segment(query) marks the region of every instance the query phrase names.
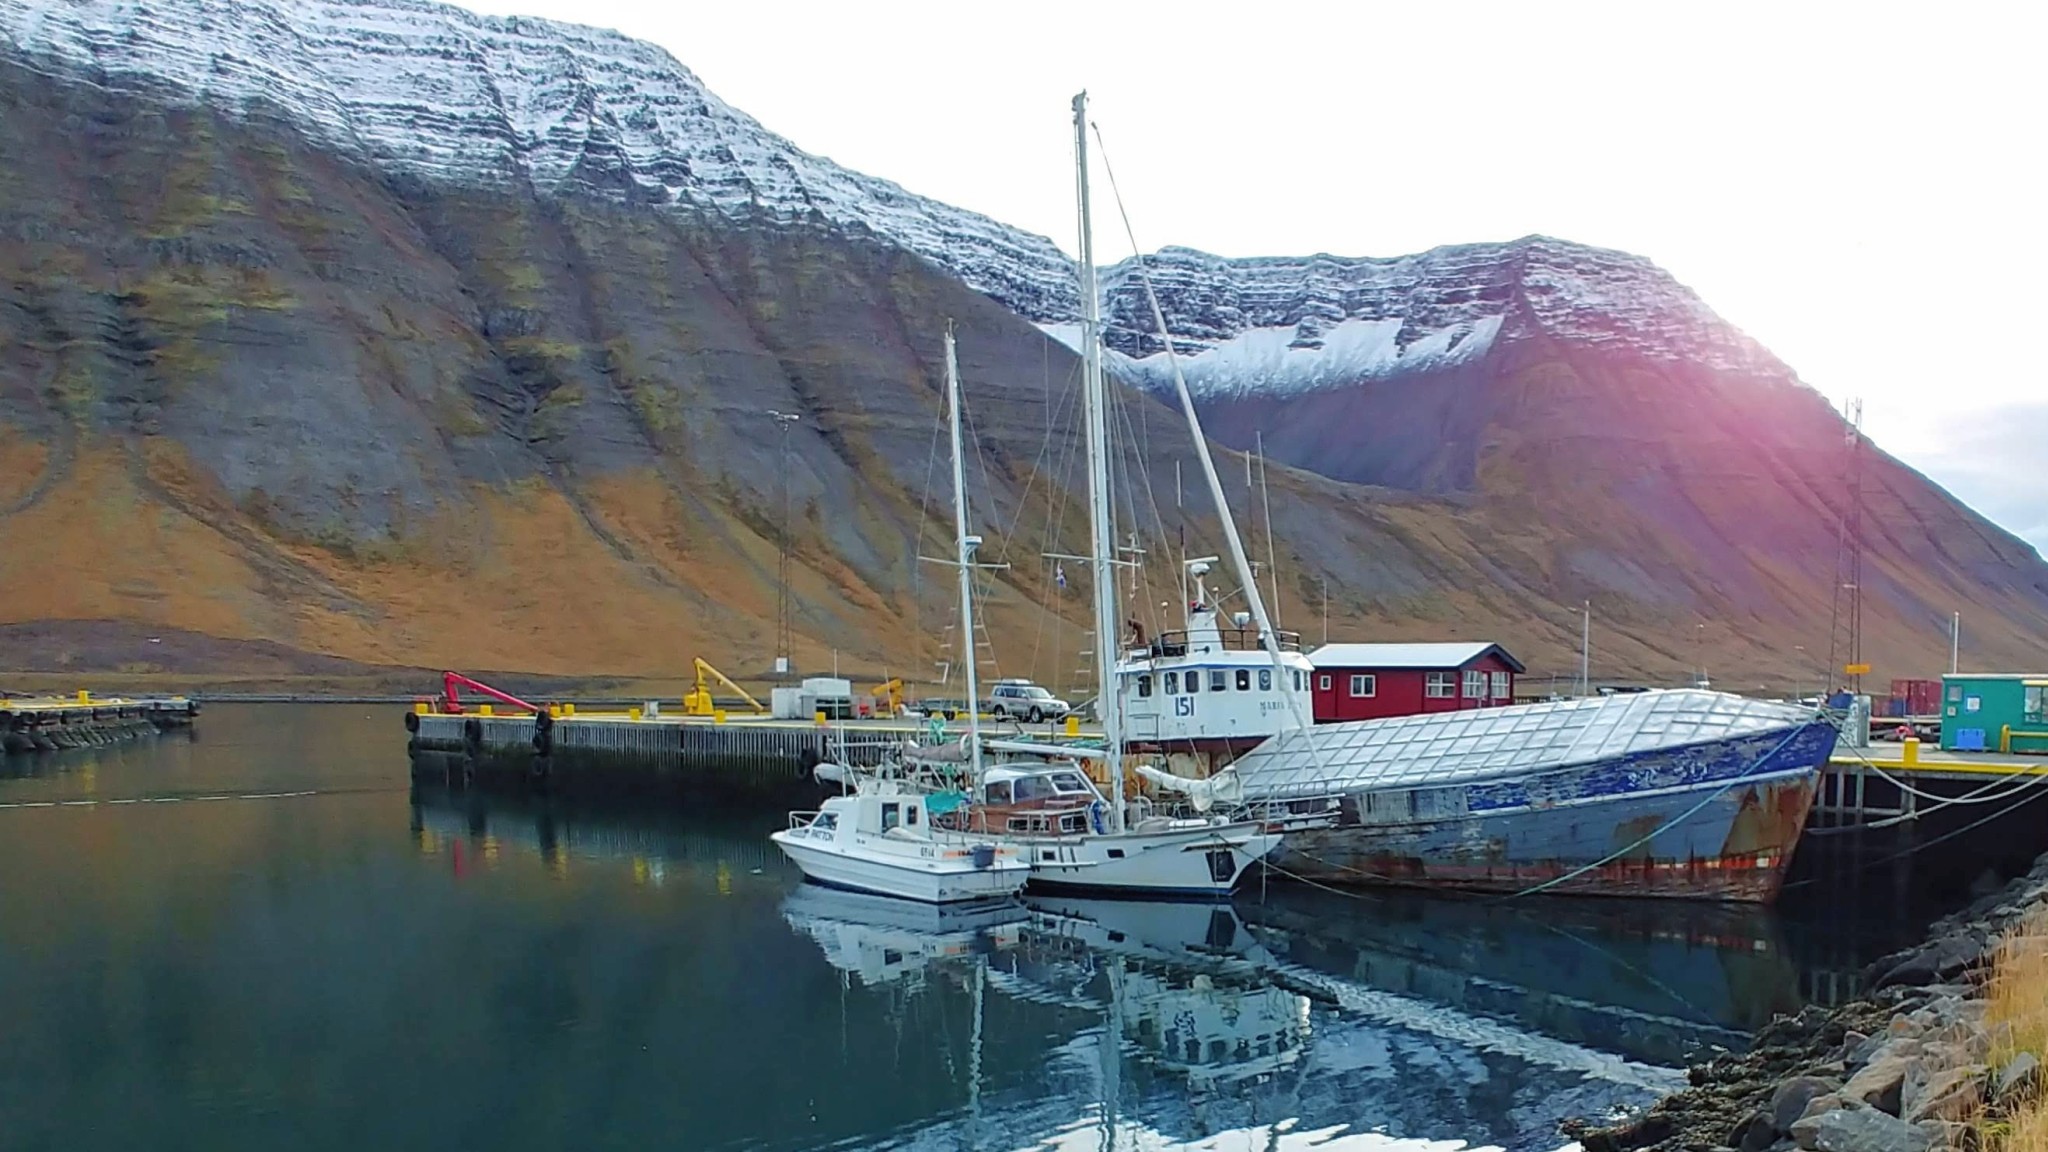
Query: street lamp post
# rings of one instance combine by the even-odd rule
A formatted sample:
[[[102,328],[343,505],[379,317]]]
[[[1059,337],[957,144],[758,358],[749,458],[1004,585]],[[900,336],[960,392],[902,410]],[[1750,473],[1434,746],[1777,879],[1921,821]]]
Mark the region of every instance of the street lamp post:
[[[799,414],[768,410],[766,414],[776,421],[780,435],[780,465],[783,503],[778,569],[778,590],[776,650],[773,669],[778,676],[790,673],[793,653],[793,604],[789,573],[792,549],[790,432],[793,425],[801,419]]]

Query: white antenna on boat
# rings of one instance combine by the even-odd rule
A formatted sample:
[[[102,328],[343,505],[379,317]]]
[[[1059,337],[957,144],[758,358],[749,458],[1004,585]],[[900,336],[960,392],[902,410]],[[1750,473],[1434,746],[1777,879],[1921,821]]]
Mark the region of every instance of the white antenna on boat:
[[[1097,669],[1097,710],[1104,730],[1105,746],[1104,765],[1111,791],[1110,831],[1125,831],[1123,773],[1121,764],[1122,720],[1116,669],[1119,635],[1114,568],[1115,560],[1108,464],[1105,391],[1101,365],[1099,300],[1094,262],[1088,185],[1086,91],[1073,97],[1076,150],[1080,285],[1091,533],[1090,559],[1095,603],[1094,645]]]
[[[1118,192],[1119,209],[1135,255],[1134,260],[1149,303],[1201,467],[1218,514],[1237,577],[1244,590],[1265,649],[1282,684],[1288,672],[1280,654],[1277,637],[1213,461],[1146,262],[1137,245]],[[1099,352],[1094,348],[1095,318],[1099,306],[1094,296],[1094,276],[1086,233],[1085,92],[1075,98],[1077,145],[1081,150],[1081,183],[1084,225],[1083,251],[1084,337],[1089,339],[1088,349],[1099,393],[1100,384]],[[1295,728],[1306,729],[1311,725],[1300,709],[1299,692],[1282,692]],[[1115,189],[1113,169],[1109,173],[1114,193]]]
[[[973,625],[972,582],[975,550],[981,541],[968,533],[960,387],[952,322],[948,320],[944,342],[952,461],[955,534],[965,685],[965,706],[969,728],[970,778],[978,788],[982,775],[982,753],[979,724],[980,703],[976,664],[976,640]]]

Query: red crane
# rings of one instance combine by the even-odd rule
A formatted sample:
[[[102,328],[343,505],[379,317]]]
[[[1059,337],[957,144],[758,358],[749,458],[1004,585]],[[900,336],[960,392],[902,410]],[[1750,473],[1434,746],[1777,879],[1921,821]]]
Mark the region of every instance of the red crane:
[[[546,708],[525,701],[473,679],[452,671],[443,671],[444,695],[439,704],[440,710],[447,714],[461,714],[464,710],[459,693],[460,687],[466,687],[493,700],[538,714],[544,713]]]

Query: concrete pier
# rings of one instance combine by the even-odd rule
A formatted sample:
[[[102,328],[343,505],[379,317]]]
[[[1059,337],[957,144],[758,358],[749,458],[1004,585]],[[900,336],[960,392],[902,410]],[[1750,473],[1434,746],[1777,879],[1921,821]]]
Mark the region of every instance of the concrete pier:
[[[746,792],[780,792],[811,787],[813,767],[824,760],[870,767],[925,729],[911,722],[850,722],[826,724],[748,719],[719,723],[698,718],[645,717],[635,713],[511,715],[412,711],[404,715],[416,775],[460,777],[467,784],[483,778],[524,777],[527,782],[567,786],[604,781],[634,785],[670,783],[703,785]]]
[[[186,697],[130,698],[97,698],[85,691],[73,697],[0,698],[0,755],[27,755],[109,744],[175,728],[190,727],[199,712],[198,704]]]

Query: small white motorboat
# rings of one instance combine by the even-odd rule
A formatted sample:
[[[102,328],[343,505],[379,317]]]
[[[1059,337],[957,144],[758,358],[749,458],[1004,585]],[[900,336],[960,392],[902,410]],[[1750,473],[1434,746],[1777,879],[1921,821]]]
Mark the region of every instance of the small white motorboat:
[[[819,811],[791,813],[789,828],[771,834],[771,839],[812,881],[851,890],[939,904],[1015,895],[1021,890],[1032,869],[1015,846],[934,826],[925,795],[897,790],[885,782],[849,795],[827,799]]]

